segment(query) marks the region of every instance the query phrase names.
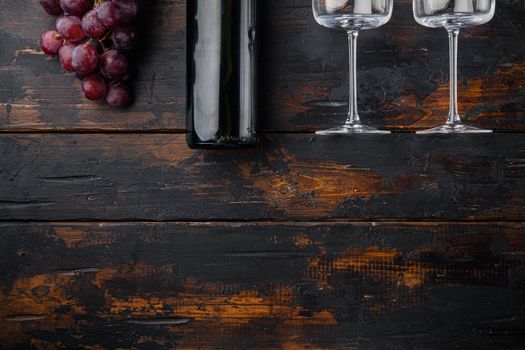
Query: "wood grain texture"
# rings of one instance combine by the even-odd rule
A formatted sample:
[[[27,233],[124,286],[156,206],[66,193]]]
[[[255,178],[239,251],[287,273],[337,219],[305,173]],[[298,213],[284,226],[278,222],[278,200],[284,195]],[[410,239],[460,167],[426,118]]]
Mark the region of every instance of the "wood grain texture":
[[[7,1],[0,1],[0,36],[2,37],[0,55],[0,128],[10,130],[154,130],[160,129],[185,130],[185,10],[186,6],[184,1],[176,0],[148,0],[144,9],[140,26],[141,44],[132,57],[137,66],[136,76],[133,82],[136,101],[132,107],[123,110],[111,109],[107,105],[94,103],[83,98],[80,91],[80,82],[73,73],[66,73],[56,59],[48,57],[39,49],[40,36],[43,31],[54,27],[55,18],[46,14],[36,0],[24,0],[19,2]]]
[[[78,89],[79,84],[73,76],[64,73],[55,60],[44,57],[37,47],[40,33],[54,24],[52,18],[46,16],[35,0],[0,1],[0,34],[2,38],[2,49],[0,55],[0,129],[9,130],[184,130],[185,72],[185,0],[150,0],[145,14],[144,45],[136,59],[138,63],[138,75],[135,82],[137,102],[131,109],[117,111],[83,100]],[[341,123],[345,118],[347,106],[347,50],[344,35],[321,27],[313,19],[310,0],[264,1],[262,17],[261,81],[260,85],[261,129],[269,131],[311,131]],[[361,115],[373,125],[400,130],[414,130],[442,124],[448,108],[448,59],[446,34],[441,30],[425,29],[414,22],[410,0],[396,1],[393,20],[381,29],[364,32],[360,38],[359,69]],[[525,24],[525,6],[522,0],[499,1],[495,19],[486,25],[464,31],[461,42],[460,75],[461,108],[468,121],[489,128],[520,131],[525,130]]]
[[[269,129],[310,131],[344,122],[347,111],[347,47],[344,33],[337,34],[316,24],[311,14],[311,1],[274,1],[266,7],[265,37],[267,50],[264,62],[263,105],[269,114],[263,113],[266,119],[263,123]],[[448,46],[446,33],[442,30],[425,28],[415,23],[412,10],[412,0],[395,1],[393,18],[387,25],[376,30],[363,32],[360,36],[358,57],[359,101],[362,117],[376,126],[409,131],[442,124],[448,110]],[[498,130],[523,130],[524,113],[525,59],[524,25],[525,3],[516,1],[497,1],[498,10],[495,18],[488,25],[463,30],[460,45],[460,109],[469,122]]]
[[[169,224],[127,223],[65,224],[0,224],[0,348],[41,349],[77,348],[82,349],[329,349],[522,349],[525,339],[525,228],[524,224],[414,224],[406,223],[314,224],[273,224],[267,223],[227,224]]]
[[[485,136],[444,136],[426,137],[404,134],[373,137],[327,138],[304,135],[275,135],[266,137],[257,149],[242,152],[220,151],[205,152],[187,149],[184,135],[165,134],[157,135],[54,134],[26,135],[0,136],[0,220],[185,220],[315,220],[338,219],[365,220],[520,220],[525,219],[525,140],[521,134],[501,134]]]
[[[321,28],[312,17],[310,0],[263,1],[262,28],[261,130],[267,132],[258,148],[241,152],[191,150],[186,147],[184,134],[185,74],[185,0],[149,0],[144,14],[143,44],[137,55],[136,104],[119,112],[81,99],[76,78],[63,72],[56,61],[43,56],[37,47],[40,33],[54,24],[34,0],[0,0],[0,132],[0,228],[0,349],[140,349],[415,349],[443,350],[454,349],[525,350],[525,140],[520,132],[480,136],[419,136],[404,134],[373,137],[325,138],[285,132],[309,132],[339,123],[345,118],[347,87],[347,52],[344,35]],[[447,109],[447,45],[445,32],[415,25],[409,0],[395,2],[395,15],[388,25],[360,36],[359,70],[362,116],[373,125],[407,131],[440,124]],[[500,131],[525,131],[525,2],[499,0],[497,15],[491,23],[464,31],[461,43],[461,103],[469,122]]]

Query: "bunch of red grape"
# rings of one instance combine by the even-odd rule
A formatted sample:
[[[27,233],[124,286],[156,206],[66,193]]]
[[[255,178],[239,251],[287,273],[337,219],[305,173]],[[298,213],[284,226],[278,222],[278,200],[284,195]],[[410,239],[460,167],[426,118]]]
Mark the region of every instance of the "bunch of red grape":
[[[63,68],[71,72],[75,72],[82,81],[81,88],[85,97],[90,100],[104,100],[113,107],[124,107],[132,101],[129,89],[125,83],[129,77],[129,62],[126,54],[135,47],[137,40],[137,30],[133,25],[140,9],[140,0],[40,0],[41,5],[49,14],[57,16],[56,25],[56,30],[49,30],[42,34],[40,43],[43,51],[49,55],[58,56]]]

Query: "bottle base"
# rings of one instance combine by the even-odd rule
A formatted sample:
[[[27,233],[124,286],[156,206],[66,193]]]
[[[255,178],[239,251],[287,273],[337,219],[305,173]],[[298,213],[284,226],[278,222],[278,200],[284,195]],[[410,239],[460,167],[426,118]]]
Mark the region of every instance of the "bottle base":
[[[211,150],[229,150],[248,149],[256,147],[259,140],[255,138],[249,140],[243,141],[225,141],[221,142],[215,141],[195,141],[190,134],[187,138],[187,143],[188,147],[192,149]]]

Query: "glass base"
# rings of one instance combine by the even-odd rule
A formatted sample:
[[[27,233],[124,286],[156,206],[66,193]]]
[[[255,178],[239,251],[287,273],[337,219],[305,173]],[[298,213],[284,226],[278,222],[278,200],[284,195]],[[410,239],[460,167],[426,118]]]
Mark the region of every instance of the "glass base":
[[[319,135],[342,135],[365,134],[390,134],[390,131],[381,130],[368,126],[361,124],[355,123],[357,124],[346,124],[342,126],[325,130],[317,131],[316,134]]]
[[[463,124],[445,124],[445,125],[430,129],[419,131],[418,130],[417,134],[473,134],[488,133],[492,133],[492,130],[484,129],[479,128]]]

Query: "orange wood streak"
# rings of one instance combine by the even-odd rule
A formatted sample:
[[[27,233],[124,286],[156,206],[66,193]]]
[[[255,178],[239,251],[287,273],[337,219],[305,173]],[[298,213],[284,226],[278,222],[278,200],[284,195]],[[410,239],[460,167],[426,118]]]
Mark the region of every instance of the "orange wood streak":
[[[317,216],[329,214],[345,201],[355,197],[365,199],[375,196],[391,194],[397,194],[419,188],[429,188],[435,185],[435,177],[416,174],[399,175],[387,184],[381,175],[368,168],[361,168],[361,164],[336,164],[328,162],[322,163],[298,160],[285,149],[278,149],[266,155],[269,164],[251,163],[238,164],[240,174],[245,180],[245,188],[259,190],[269,204],[283,211],[289,216],[304,216],[305,211],[311,211],[311,215]],[[271,164],[276,161],[286,162],[286,166],[276,170],[272,169]]]
[[[460,115],[467,115],[470,121],[484,120],[484,123],[496,127],[498,117],[508,118],[512,117],[506,109],[506,105],[522,106],[521,110],[525,110],[525,103],[521,101],[515,101],[511,98],[517,91],[525,87],[525,61],[513,63],[510,67],[500,67],[494,76],[472,78],[467,80],[460,80],[459,91],[459,99]],[[409,93],[383,105],[386,110],[401,110],[402,112],[389,118],[389,123],[392,128],[399,122],[406,124],[406,128],[423,129],[442,124],[446,118],[449,108],[449,83],[445,82],[440,84],[438,88],[421,101],[416,98],[415,93]],[[524,112],[513,112],[515,118],[523,117]],[[484,110],[479,112],[471,112],[480,106],[485,106]]]
[[[350,318],[342,305],[313,309],[302,303],[303,292],[297,285],[312,282],[318,285],[313,288],[323,297],[330,297],[350,288],[369,317],[378,317],[406,307],[413,307],[425,300],[425,289],[438,284],[457,283],[457,278],[461,278],[461,284],[489,283],[497,285],[497,281],[522,268],[525,245],[522,225],[508,225],[474,233],[479,224],[452,226],[428,223],[411,225],[389,224],[377,224],[391,234],[399,234],[404,229],[432,232],[433,238],[426,243],[421,242],[406,252],[389,244],[358,245],[341,239],[342,249],[327,246],[325,234],[319,235],[310,230],[308,225],[290,238],[290,243],[299,251],[314,252],[314,256],[305,259],[303,280],[269,286],[242,287],[236,284],[200,280],[196,277],[179,276],[173,265],[153,266],[139,262],[88,270],[83,274],[67,273],[60,271],[18,278],[12,287],[0,291],[0,339],[6,344],[13,344],[28,336],[30,329],[54,332],[82,328],[90,318],[103,323],[125,323],[131,320],[187,319],[192,321],[162,326],[169,335],[185,336],[185,346],[207,348],[214,337],[233,342],[244,327],[256,327],[270,323],[275,327],[271,334],[288,347],[306,346],[305,339],[309,339],[309,332],[317,327],[335,327],[341,323],[340,314]],[[59,229],[50,230],[47,226],[36,231],[41,234],[60,241],[71,251],[99,246],[115,246],[116,240],[107,237],[112,225],[79,224],[75,225],[58,225]],[[91,299],[83,299],[82,292],[86,289],[102,297],[103,303],[93,312],[89,310]],[[461,259],[491,257],[494,263],[477,265],[462,265]],[[34,347],[44,349],[53,348],[53,344],[37,339]],[[150,243],[161,244],[168,238],[150,237]],[[120,286],[132,286],[128,292],[120,290]],[[434,260],[426,261],[424,256],[434,256]],[[145,232],[141,237],[149,237]]]
[[[421,296],[420,287],[441,281],[454,280],[459,273],[462,280],[477,279],[484,281],[497,279],[499,274],[499,263],[482,266],[468,267],[454,266],[453,262],[459,259],[481,257],[493,250],[494,241],[498,242],[507,249],[502,248],[498,256],[501,262],[507,261],[519,269],[524,265],[522,260],[513,261],[513,256],[521,256],[525,250],[525,241],[519,228],[506,230],[502,237],[496,238],[490,234],[477,235],[469,234],[461,234],[450,237],[450,232],[440,225],[436,224],[433,229],[437,233],[435,241],[440,242],[447,249],[440,251],[430,246],[420,246],[408,255],[396,249],[374,246],[363,248],[349,247],[342,252],[332,257],[327,257],[327,251],[322,242],[312,242],[320,246],[321,256],[309,260],[308,278],[316,280],[320,288],[331,289],[337,289],[342,283],[341,276],[346,276],[351,272],[357,277],[375,281],[387,287],[385,298],[392,300],[396,300],[401,289],[408,288],[408,299],[396,301],[397,306],[406,305],[418,302]],[[363,302],[368,305],[371,314],[380,315],[390,310],[388,303],[377,302],[374,296],[367,295],[364,291],[361,295]],[[444,260],[440,263],[426,263],[420,258],[427,254],[438,255]]]
[[[307,234],[303,233],[300,234],[294,237],[294,241],[295,245],[301,248],[305,248],[313,244],[313,241],[309,238]]]
[[[196,322],[212,325],[220,323],[222,327],[239,327],[258,320],[277,320],[284,329],[316,325],[334,325],[338,323],[328,310],[319,311],[307,316],[303,315],[304,307],[296,304],[294,290],[288,286],[276,286],[271,293],[262,295],[257,289],[246,289],[230,293],[238,287],[217,283],[203,283],[191,278],[183,281],[183,289],[179,292],[141,295],[130,295],[124,298],[114,296],[106,283],[124,279],[136,284],[146,284],[172,271],[167,267],[156,268],[142,264],[138,264],[116,268],[105,268],[88,275],[89,283],[104,292],[105,305],[97,314],[97,318],[118,321],[124,321],[135,318],[144,319],[169,318],[188,318]],[[36,314],[45,316],[40,320],[31,322],[37,329],[50,331],[63,329],[72,329],[80,324],[78,318],[87,315],[85,308],[74,295],[76,288],[82,288],[79,284],[79,276],[68,276],[56,273],[50,273],[27,278],[19,278],[9,293],[0,293],[0,339],[7,344],[16,342],[24,332],[26,322],[5,322],[8,316],[16,314]],[[44,295],[36,295],[35,289],[45,287],[46,291]],[[65,307],[69,307],[67,312],[57,312]],[[41,348],[46,348],[45,343],[40,343]],[[173,331],[179,331],[179,327],[175,327]]]
[[[293,306],[296,293],[288,286],[276,286],[270,295],[261,295],[257,289],[248,289],[230,293],[226,292],[238,289],[234,285],[230,286],[220,283],[200,282],[191,278],[184,281],[182,290],[171,295],[153,296],[146,297],[138,295],[122,299],[114,296],[106,290],[106,312],[99,313],[99,317],[119,318],[124,314],[133,317],[167,317],[188,318],[200,321],[216,320],[222,323],[238,325],[245,324],[257,319],[295,320],[301,324],[332,324],[336,322],[329,312],[321,312],[308,317],[300,315],[305,309],[300,306]],[[132,281],[148,278],[160,272],[146,265],[139,264],[134,266],[127,266],[122,269],[103,269],[96,273],[94,282],[99,288],[104,289],[104,284],[116,278],[123,277]]]
[[[105,232],[101,230],[97,230],[95,235],[94,233],[81,227],[75,228],[67,226],[56,226],[50,235],[58,241],[62,242],[70,249],[102,245],[109,245],[113,243],[111,232]]]
[[[352,169],[352,166],[326,163],[322,164],[299,162],[285,150],[281,149],[273,154],[267,156],[269,160],[278,159],[286,161],[289,169],[271,170],[268,166],[259,164],[240,164],[239,169],[246,182],[245,187],[253,188],[262,192],[267,202],[293,216],[299,216],[304,212],[305,208],[309,208],[318,215],[327,214],[334,210],[343,201],[353,197],[365,197],[375,194],[383,193],[382,177],[369,170]],[[360,167],[357,163],[355,167]]]
[[[72,278],[54,274],[45,274],[27,278],[21,278],[16,281],[10,292],[6,292],[0,291],[0,338],[4,344],[13,344],[20,340],[20,336],[25,332],[26,324],[28,323],[41,330],[71,329],[74,328],[77,322],[75,317],[86,315],[86,311],[84,305],[80,305],[70,294],[68,288],[72,286],[73,279]],[[28,322],[10,322],[6,321],[10,316],[21,314],[41,315],[42,319]],[[69,311],[65,313],[58,313],[57,310],[61,308],[67,308]]]

